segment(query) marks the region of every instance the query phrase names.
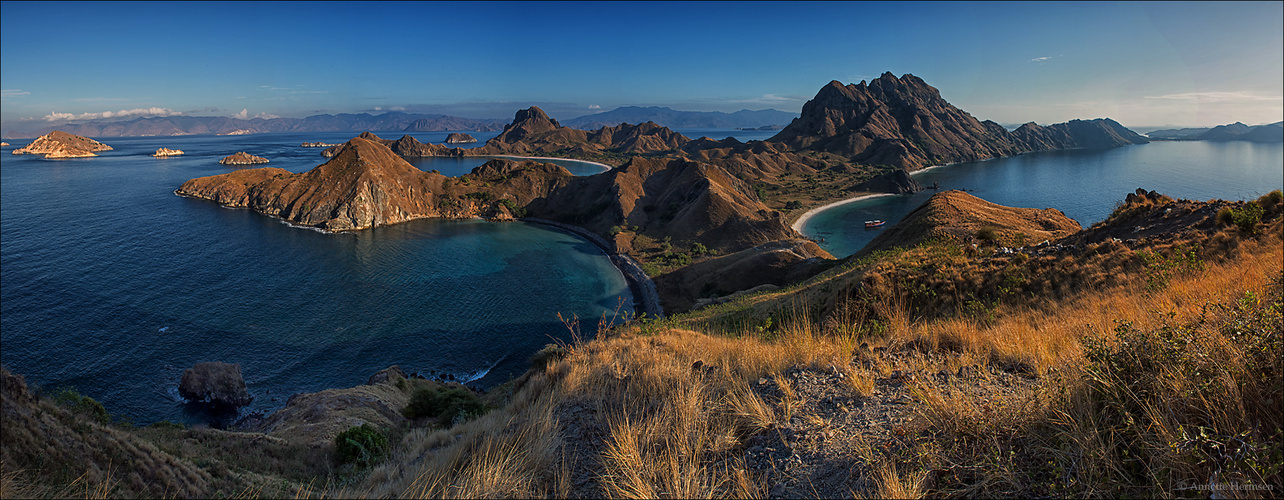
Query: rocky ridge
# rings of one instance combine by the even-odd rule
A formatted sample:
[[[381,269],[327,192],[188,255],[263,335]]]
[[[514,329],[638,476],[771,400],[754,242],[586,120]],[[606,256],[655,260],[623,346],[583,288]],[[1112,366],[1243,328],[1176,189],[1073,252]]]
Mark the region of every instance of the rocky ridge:
[[[54,131],[39,137],[26,146],[12,151],[13,155],[26,154],[44,155],[47,159],[90,157],[98,156],[94,152],[112,150],[112,147],[92,139],[59,131]]]
[[[899,78],[888,72],[873,81],[850,85],[832,81],[821,89],[814,98],[804,105],[801,116],[769,141],[782,143],[793,149],[833,153],[861,163],[893,165],[910,171],[933,165],[993,158],[1049,149],[1104,148],[1146,143],[1146,139],[1107,119],[1073,122],[1044,127],[1030,123],[1011,133],[993,121],[980,121],[944,100],[939,91],[914,75],[906,74]]]

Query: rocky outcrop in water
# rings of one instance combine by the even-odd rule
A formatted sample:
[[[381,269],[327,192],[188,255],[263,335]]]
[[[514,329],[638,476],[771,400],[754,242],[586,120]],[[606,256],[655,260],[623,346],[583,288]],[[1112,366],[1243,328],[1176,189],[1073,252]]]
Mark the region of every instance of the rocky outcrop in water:
[[[229,165],[247,165],[268,163],[269,160],[243,152],[239,152],[226,157],[219,161],[220,164]]]
[[[319,142],[306,142],[301,144],[301,147],[310,148],[325,148],[334,147],[342,144]]]
[[[179,395],[191,402],[206,403],[217,407],[234,408],[250,404],[254,398],[248,394],[241,372],[239,364],[231,364],[220,362],[202,362],[183,372],[179,387]]]
[[[12,151],[13,155],[26,154],[44,155],[47,159],[90,157],[98,156],[94,152],[112,150],[110,146],[89,138],[66,133],[61,131],[54,131],[39,137],[26,146]]]
[[[185,153],[181,150],[171,149],[162,147],[157,150],[152,156],[157,157],[165,157],[182,155]]]
[[[468,134],[460,133],[450,133],[447,137],[444,142],[448,144],[473,143],[477,142],[477,139]]]
[[[216,135],[225,136],[250,135],[258,132],[248,129],[238,129],[232,131],[220,133]]]

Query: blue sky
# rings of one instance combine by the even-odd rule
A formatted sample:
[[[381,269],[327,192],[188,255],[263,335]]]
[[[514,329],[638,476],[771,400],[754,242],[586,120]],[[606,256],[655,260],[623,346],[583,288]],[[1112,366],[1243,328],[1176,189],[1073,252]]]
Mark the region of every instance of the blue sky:
[[[1206,126],[1239,121],[1255,124],[1284,120],[1284,2],[1079,3],[777,2],[360,3],[190,2],[0,2],[0,120],[5,123],[175,114],[237,116],[303,116],[322,113],[404,110],[481,118],[510,118],[517,109],[539,104],[555,118],[565,119],[626,105],[660,105],[682,110],[725,111],[772,108],[795,112],[830,79],[852,84],[887,72],[917,75],[938,89],[947,100],[979,118],[1006,123],[1054,123],[1076,118],[1110,117],[1132,127],[1168,125]]]

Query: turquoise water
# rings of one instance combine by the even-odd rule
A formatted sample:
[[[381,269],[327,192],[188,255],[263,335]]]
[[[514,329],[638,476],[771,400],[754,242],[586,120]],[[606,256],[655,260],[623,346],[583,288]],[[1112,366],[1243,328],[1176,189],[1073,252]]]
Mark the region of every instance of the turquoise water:
[[[963,189],[978,197],[1001,205],[1030,208],[1056,208],[1086,227],[1105,219],[1125,196],[1140,187],[1179,198],[1205,200],[1218,198],[1230,200],[1253,199],[1284,185],[1284,146],[1279,144],[1191,141],[1187,142],[1156,142],[1101,151],[1076,150],[1033,153],[1014,157],[942,166],[914,174],[915,179],[926,187],[938,182],[941,189]],[[850,255],[866,245],[879,233],[926,201],[936,191],[929,190],[915,194],[882,197],[850,203],[817,213],[801,228],[804,235],[822,241],[819,245],[837,257]],[[863,221],[873,219],[887,220],[889,225],[877,229],[864,230]]]
[[[630,312],[632,297],[622,276],[598,248],[577,236],[544,226],[478,221],[419,220],[355,233],[329,234],[293,227],[251,211],[222,208],[211,202],[175,196],[172,191],[189,178],[232,171],[217,160],[241,149],[270,159],[270,165],[301,173],[325,161],[319,149],[298,147],[304,141],[342,142],[354,134],[334,134],[273,134],[231,137],[103,138],[116,149],[88,159],[52,160],[0,152],[0,339],[0,363],[44,388],[72,386],[141,424],[161,419],[199,423],[208,417],[179,402],[175,388],[183,370],[200,361],[239,362],[255,402],[244,411],[270,411],[283,405],[289,394],[362,384],[374,372],[397,363],[409,372],[439,371],[486,388],[525,371],[533,353],[547,343],[571,338],[558,315],[595,319],[620,307]],[[185,156],[159,159],[148,156],[162,146],[186,151]]]

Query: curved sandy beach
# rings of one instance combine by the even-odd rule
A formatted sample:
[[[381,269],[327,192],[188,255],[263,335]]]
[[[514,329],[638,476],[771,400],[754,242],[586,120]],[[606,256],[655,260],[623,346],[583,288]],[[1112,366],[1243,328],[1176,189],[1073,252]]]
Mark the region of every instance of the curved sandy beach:
[[[595,165],[602,167],[606,171],[612,170],[613,167],[602,163],[584,160],[567,158],[545,157],[520,156],[512,155],[481,155],[490,157],[503,158],[525,159],[538,160],[554,160],[571,161]]]
[[[888,196],[894,196],[894,193],[878,193],[859,196],[827,204],[810,210],[805,213],[790,226],[801,235],[802,229],[807,221],[819,212],[838,206],[848,204],[867,199]]]

